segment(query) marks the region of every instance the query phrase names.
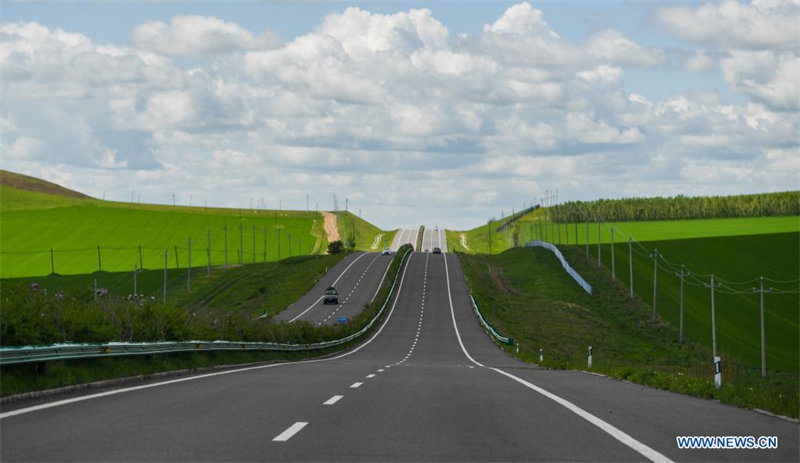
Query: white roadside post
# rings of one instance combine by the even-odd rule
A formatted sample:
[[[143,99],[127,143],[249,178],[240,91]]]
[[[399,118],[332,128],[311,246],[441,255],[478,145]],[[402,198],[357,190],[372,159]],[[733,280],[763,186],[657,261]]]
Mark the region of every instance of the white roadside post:
[[[539,351],[539,362],[542,363],[543,361],[543,349],[540,348]]]
[[[592,346],[589,346],[588,349],[588,369],[591,369],[592,367]]]
[[[715,309],[714,286],[714,276],[712,273],[710,286],[711,290],[711,305],[712,339],[712,354],[714,359],[715,373],[715,387],[719,389],[721,386],[721,357],[717,356],[716,331]]]

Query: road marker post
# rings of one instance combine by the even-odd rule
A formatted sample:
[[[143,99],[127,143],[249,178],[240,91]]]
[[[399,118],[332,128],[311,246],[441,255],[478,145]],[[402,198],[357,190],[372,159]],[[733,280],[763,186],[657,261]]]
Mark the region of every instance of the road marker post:
[[[539,350],[539,362],[542,363],[543,361],[543,350],[541,347]]]
[[[721,357],[717,356],[714,357],[715,377],[715,386],[718,390],[720,388],[722,383],[721,370]]]
[[[591,371],[592,365],[592,346],[589,346],[588,349],[588,369],[590,369]]]

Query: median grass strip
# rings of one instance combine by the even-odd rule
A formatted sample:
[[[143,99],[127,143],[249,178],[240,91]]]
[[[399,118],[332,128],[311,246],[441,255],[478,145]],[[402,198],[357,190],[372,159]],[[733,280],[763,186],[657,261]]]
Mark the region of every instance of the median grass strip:
[[[489,321],[504,335],[514,338],[520,345],[519,357],[526,361],[538,363],[540,348],[544,350],[544,367],[587,370],[587,349],[593,347],[593,371],[660,388],[719,400],[740,406],[762,409],[789,416],[798,417],[800,382],[796,376],[774,373],[764,379],[748,369],[736,367],[736,359],[726,355],[722,389],[714,389],[711,351],[702,345],[689,341],[680,344],[676,328],[662,319],[651,321],[652,309],[641,299],[630,300],[625,287],[611,281],[606,269],[598,266],[576,249],[562,249],[568,260],[594,288],[594,294],[590,297],[564,272],[556,258],[548,250],[537,248],[517,248],[494,256],[460,254],[469,285]]]

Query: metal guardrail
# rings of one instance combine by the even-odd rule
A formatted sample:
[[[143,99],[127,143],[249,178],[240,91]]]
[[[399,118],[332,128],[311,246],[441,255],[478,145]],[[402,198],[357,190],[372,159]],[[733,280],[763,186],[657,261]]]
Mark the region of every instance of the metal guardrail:
[[[495,328],[486,320],[484,316],[472,294],[470,294],[470,298],[475,312],[484,328],[499,342],[506,345],[514,346],[514,339],[503,336],[497,332]]]
[[[561,263],[566,272],[590,295],[592,294],[592,287],[580,274],[571,267],[557,247],[551,243],[538,240],[527,242],[526,247],[542,247],[547,249],[554,253]]]
[[[319,350],[348,343],[367,333],[383,313],[393,294],[404,264],[411,250],[408,250],[402,257],[400,267],[387,297],[379,311],[364,328],[344,338],[319,343],[305,344],[219,341],[202,341],[135,343],[114,342],[98,344],[81,343],[83,344],[68,343],[39,346],[16,346],[0,348],[0,365],[4,365],[70,359],[170,353],[185,352],[237,350],[298,351]]]

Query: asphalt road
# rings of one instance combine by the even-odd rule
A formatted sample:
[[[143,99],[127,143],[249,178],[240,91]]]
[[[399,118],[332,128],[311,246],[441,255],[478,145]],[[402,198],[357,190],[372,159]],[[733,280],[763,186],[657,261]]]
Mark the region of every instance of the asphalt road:
[[[445,232],[436,227],[432,229],[426,228],[423,233],[422,246],[422,251],[428,250],[426,251],[432,252],[435,247],[439,247],[444,252],[448,252]]]
[[[416,248],[417,239],[419,231],[417,227],[416,229],[400,229],[395,235],[391,244],[390,249],[392,252],[396,252],[402,245],[406,244],[410,244]]]
[[[84,400],[45,404],[35,409],[21,402],[4,408],[0,416],[0,458],[3,462],[20,460],[65,461],[559,461],[798,461],[798,423],[709,401],[661,391],[585,373],[543,370],[517,361],[496,347],[479,326],[470,305],[465,281],[456,255],[413,254],[402,277],[397,299],[380,330],[358,348],[329,359],[253,367],[145,385],[109,395],[76,397]],[[778,450],[679,450],[676,435],[778,436]]]
[[[350,320],[364,309],[365,305],[372,301],[376,295],[382,280],[392,260],[392,256],[374,252],[352,254],[344,258],[335,266],[303,297],[275,316],[272,320],[279,321],[297,321],[304,320],[316,325],[329,324],[338,324],[341,317]],[[339,294],[339,304],[324,304],[322,299],[324,291],[329,286],[335,287]]]

